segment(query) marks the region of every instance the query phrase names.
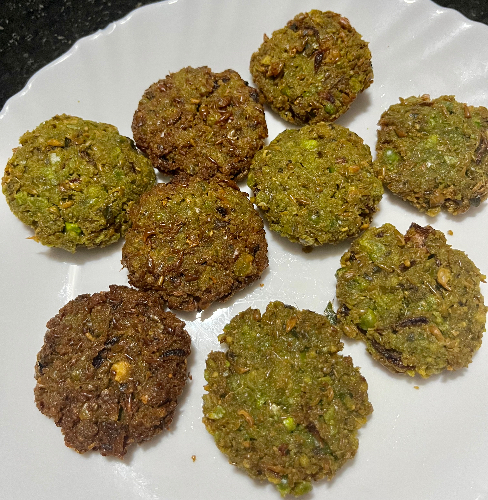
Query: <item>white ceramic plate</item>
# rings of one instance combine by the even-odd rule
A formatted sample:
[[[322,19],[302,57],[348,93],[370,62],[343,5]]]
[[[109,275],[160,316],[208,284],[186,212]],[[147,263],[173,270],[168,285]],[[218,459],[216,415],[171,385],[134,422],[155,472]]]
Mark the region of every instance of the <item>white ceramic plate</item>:
[[[107,289],[110,284],[127,284],[127,277],[120,264],[121,243],[102,250],[80,251],[74,255],[60,250],[46,248],[26,238],[33,233],[10,213],[3,197],[0,201],[0,258],[2,295],[0,309],[0,497],[10,499],[213,499],[275,499],[280,497],[271,485],[257,483],[227,463],[200,421],[204,363],[209,350],[220,348],[216,337],[231,317],[250,306],[264,309],[268,301],[276,299],[321,313],[334,295],[334,273],[348,244],[318,249],[309,254],[268,230],[270,266],[260,281],[224,304],[212,307],[202,314],[181,314],[194,341],[190,366],[192,378],[184,394],[171,431],[131,450],[124,461],[101,457],[98,453],[79,455],[65,446],[59,429],[36,409],[33,401],[34,365],[45,331],[45,324],[66,302],[81,293],[92,293]],[[488,106],[488,26],[470,22],[456,12],[440,8],[426,0],[198,0],[174,0],[146,6],[92,36],[79,41],[72,50],[36,74],[23,91],[8,101],[0,116],[0,165],[5,165],[21,134],[59,112],[115,124],[124,135],[131,135],[131,117],[144,90],[155,81],[183,67],[207,65],[217,72],[231,67],[251,82],[248,66],[250,57],[260,44],[264,33],[270,34],[298,13],[316,8],[341,12],[370,44],[376,81],[338,122],[360,134],[374,151],[377,121],[384,110],[401,96],[454,94],[459,101]],[[392,375],[369,358],[362,344],[346,340],[344,352],[351,355],[369,382],[369,396],[376,410],[360,433],[359,453],[331,482],[320,481],[308,498],[380,500],[435,499],[487,500],[488,496],[488,346],[481,347],[469,369],[424,380]],[[484,272],[488,274],[488,203],[457,218],[441,215],[432,220],[387,194],[373,223],[391,222],[404,232],[412,221],[454,233],[447,242],[466,252]],[[274,138],[286,125],[267,111],[270,138]]]

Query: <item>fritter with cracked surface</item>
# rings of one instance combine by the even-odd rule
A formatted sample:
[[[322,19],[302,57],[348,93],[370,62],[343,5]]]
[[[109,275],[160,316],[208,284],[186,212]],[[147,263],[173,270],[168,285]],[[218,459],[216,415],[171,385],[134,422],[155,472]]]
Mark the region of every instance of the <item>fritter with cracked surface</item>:
[[[483,107],[475,107],[457,102],[453,96],[443,96],[431,100],[428,95],[401,99],[399,104],[392,105],[382,114],[379,124],[377,147],[377,158],[374,164],[375,171],[391,192],[412,204],[421,211],[433,216],[444,210],[456,215],[464,213],[472,206],[477,206],[488,197],[488,110]]]
[[[78,246],[93,247],[102,247],[114,242],[124,235],[128,225],[128,210],[136,199],[155,183],[155,173],[151,162],[138,151],[130,139],[119,134],[116,127],[66,115],[57,115],[20,138],[21,147],[17,148],[7,164],[2,182],[3,191],[11,210],[21,221],[35,229],[34,239],[47,246],[58,247],[74,252]]]
[[[338,354],[343,346],[340,340],[341,332],[326,317],[310,311],[297,309],[279,302],[271,302],[262,316],[258,309],[248,309],[233,318],[218,340],[228,346],[227,352],[211,352],[207,358],[205,374],[207,394],[203,396],[204,423],[221,451],[228,456],[230,462],[242,469],[253,478],[271,481],[282,495],[291,494],[297,496],[312,490],[312,481],[326,477],[330,480],[344,463],[355,455],[358,447],[357,430],[362,426],[373,409],[368,399],[366,381],[349,357]]]
[[[225,301],[237,291],[257,280],[268,264],[267,249],[263,221],[247,197],[232,180],[219,176],[192,176],[181,174],[172,179],[168,184],[158,184],[144,195],[130,213],[132,225],[126,236],[122,252],[122,263],[128,270],[130,284],[141,289],[158,291],[172,309],[193,310],[203,310],[216,300]]]
[[[370,354],[391,371],[413,375],[418,372],[423,378],[447,370],[456,370],[468,366],[474,354],[481,345],[486,319],[486,309],[480,289],[480,282],[486,278],[464,252],[453,249],[447,244],[443,233],[429,226],[423,227],[413,223],[404,237],[392,224],[386,224],[378,228],[370,228],[352,243],[351,248],[341,257],[341,267],[337,272],[338,319],[347,335],[364,341]]]
[[[336,13],[329,11],[312,10],[308,13],[301,13],[287,23],[285,27],[274,32],[269,39],[265,34],[263,45],[251,56],[250,69],[254,82],[274,111],[291,123],[302,124],[334,121],[348,109],[358,94],[368,88],[373,81],[373,72],[371,62],[371,54],[368,45],[351,25],[348,19]]]
[[[173,418],[177,403],[187,379],[187,358],[190,353],[190,338],[184,328],[184,323],[173,314],[165,311],[157,295],[121,286],[111,285],[110,291],[81,295],[68,303],[48,323],[43,346],[37,357],[35,399],[39,411],[53,419],[63,432],[66,445],[81,453],[92,450],[122,458],[131,444],[146,441],[169,426]]]
[[[299,130],[286,130],[280,134],[254,158],[248,178],[248,184],[254,193],[254,201],[268,219],[271,229],[293,241],[308,247],[338,242],[358,234],[369,225],[383,194],[382,183],[373,175],[370,149],[359,136],[343,126],[321,123],[303,127]]]
[[[247,173],[252,157],[263,146],[267,131],[262,98],[257,90],[247,85],[235,71],[229,69],[220,73],[214,73],[207,67],[194,68],[186,67],[151,85],[145,92],[133,117],[132,130],[137,146],[149,156],[155,166],[163,173],[172,174],[183,172],[191,174],[206,172],[217,172],[234,179],[242,179]]]

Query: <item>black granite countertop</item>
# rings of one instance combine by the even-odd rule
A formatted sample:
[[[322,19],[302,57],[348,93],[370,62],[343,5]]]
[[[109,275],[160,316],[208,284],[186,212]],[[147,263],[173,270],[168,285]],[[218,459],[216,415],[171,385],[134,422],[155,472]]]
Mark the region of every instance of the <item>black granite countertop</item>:
[[[80,38],[88,35],[123,17],[135,8],[154,2],[154,0],[84,0],[80,1],[68,0],[0,0],[0,110],[4,105],[7,99],[21,90],[35,72],[67,51]],[[436,3],[442,6],[456,9],[470,19],[488,24],[488,0],[437,0]]]

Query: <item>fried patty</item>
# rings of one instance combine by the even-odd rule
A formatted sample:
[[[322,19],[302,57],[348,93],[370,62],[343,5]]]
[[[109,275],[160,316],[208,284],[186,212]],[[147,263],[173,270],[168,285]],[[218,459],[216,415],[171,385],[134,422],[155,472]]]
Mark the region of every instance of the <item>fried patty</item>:
[[[140,149],[146,153],[156,167],[163,173],[172,174],[183,172],[190,174],[209,172],[217,172],[234,179],[241,179],[247,174],[252,157],[262,147],[267,136],[267,129],[261,95],[257,90],[251,87],[233,70],[229,69],[220,73],[214,73],[207,67],[194,68],[186,67],[151,85],[145,92],[133,117],[132,128],[134,139]]]
[[[108,292],[81,295],[68,303],[48,323],[43,346],[37,357],[36,372],[35,402],[40,411],[53,419],[64,435],[66,445],[81,453],[92,450],[122,458],[131,444],[146,441],[169,426],[173,418],[177,402],[187,379],[187,358],[190,353],[190,338],[184,328],[184,324],[173,313],[165,312],[157,295],[139,291],[126,287],[113,285]]]
[[[78,246],[90,247],[103,247],[116,241],[125,234],[128,226],[128,210],[138,197],[155,183],[155,173],[151,162],[138,151],[130,139],[119,134],[116,127],[66,115],[57,115],[21,137],[21,146],[15,150],[5,169],[2,185],[3,191],[12,212],[23,222],[36,230],[34,239],[49,247],[58,247],[74,252]]]
[[[129,283],[138,288],[158,291],[172,309],[203,310],[216,300],[225,301],[237,291],[254,282],[268,265],[267,250],[263,221],[247,197],[232,180],[222,177],[210,176],[206,178],[181,174],[172,179],[168,184],[158,184],[144,195],[130,212],[132,227],[127,233],[122,252],[122,263],[128,270]]]
[[[258,309],[248,309],[233,318],[218,340],[228,346],[227,352],[211,352],[207,358],[205,374],[207,394],[203,396],[204,424],[221,451],[228,456],[230,462],[242,469],[253,478],[270,481],[283,494],[301,495],[312,489],[311,481],[326,477],[331,479],[342,465],[355,455],[358,445],[357,432],[373,409],[368,400],[366,381],[349,357],[336,354],[344,347],[340,341],[341,332],[326,317],[310,311],[297,309],[279,302],[271,302],[262,316]]]
[[[337,316],[347,335],[364,341],[370,354],[391,371],[413,375],[418,372],[423,378],[446,370],[456,370],[468,366],[475,352],[481,345],[486,319],[486,309],[480,289],[480,282],[485,279],[476,266],[462,251],[452,249],[447,243],[443,233],[429,226],[423,227],[413,223],[404,237],[392,224],[386,224],[378,228],[370,228],[351,244],[351,249],[341,257],[341,267],[337,272],[337,297],[339,304]]]
[[[368,45],[351,25],[348,19],[336,13],[313,10],[308,13],[301,13],[287,23],[285,27],[274,32],[269,39],[265,34],[263,45],[251,56],[250,69],[254,82],[274,111],[291,123],[302,124],[334,121],[348,109],[358,94],[370,86],[373,81],[373,74],[370,51]]]
[[[401,99],[399,104],[392,105],[382,114],[379,124],[377,147],[377,158],[374,164],[375,171],[390,191],[412,204],[421,211],[433,216],[444,210],[454,215],[462,214],[473,206],[477,206],[488,197],[488,110],[483,107],[475,107],[457,102],[453,96],[443,96],[431,100],[428,95]]]
[[[247,183],[254,193],[254,202],[263,212],[269,222],[270,228],[294,242],[307,246],[313,246],[339,242],[349,237],[356,236],[369,225],[383,194],[382,183],[373,175],[370,149],[359,136],[342,126],[322,123],[305,127],[298,130],[286,130],[254,157]]]

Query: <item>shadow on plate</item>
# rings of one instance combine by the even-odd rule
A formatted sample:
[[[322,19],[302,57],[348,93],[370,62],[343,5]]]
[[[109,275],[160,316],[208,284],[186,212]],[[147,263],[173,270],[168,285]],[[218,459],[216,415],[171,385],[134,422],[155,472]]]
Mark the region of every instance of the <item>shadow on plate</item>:
[[[372,101],[370,92],[366,91],[359,94],[353,102],[348,110],[335,121],[334,123],[338,124],[344,127],[350,128],[354,122],[359,116],[367,113],[372,105]],[[372,123],[371,126],[376,126],[376,123]],[[377,116],[377,120],[379,120],[381,116]]]
[[[266,277],[269,272],[269,266],[263,272],[260,278],[244,288],[235,293],[235,294],[225,301],[217,301],[213,303],[207,308],[202,311],[184,311],[174,310],[172,311],[181,319],[186,322],[192,322],[198,319],[203,322],[209,319],[218,311],[223,309],[227,309],[239,301],[244,300],[246,296],[251,295],[256,291],[263,287],[261,286],[266,278]],[[218,335],[223,332],[216,332],[216,335]],[[254,307],[251,304],[250,307]]]
[[[124,240],[122,237],[120,240],[112,244],[102,248],[79,248],[75,253],[71,253],[65,250],[58,248],[54,248],[44,247],[40,255],[52,261],[72,264],[79,265],[113,256],[113,255],[118,253],[121,260],[121,253]]]

